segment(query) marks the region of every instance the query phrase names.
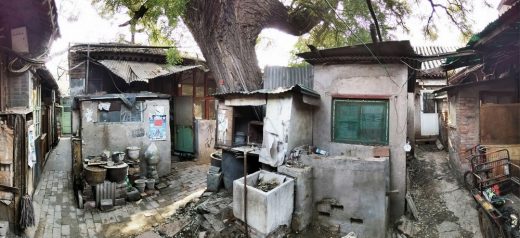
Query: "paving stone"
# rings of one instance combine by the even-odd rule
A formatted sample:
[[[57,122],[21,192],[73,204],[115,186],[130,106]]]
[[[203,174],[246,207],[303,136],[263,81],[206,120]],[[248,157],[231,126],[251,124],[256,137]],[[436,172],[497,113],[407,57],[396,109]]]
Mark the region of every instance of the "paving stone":
[[[61,235],[64,236],[70,236],[70,225],[65,225],[61,226]]]
[[[159,234],[164,235],[162,236],[172,237],[176,235],[179,232],[187,225],[189,224],[189,223],[188,219],[184,218],[180,218],[182,219],[176,220],[170,223],[162,224],[158,229]]]
[[[160,238],[162,237],[158,234],[152,231],[148,231],[148,232],[143,233],[136,237],[137,238]]]
[[[34,201],[39,203],[41,207],[40,222],[39,226],[42,231],[37,232],[36,238],[59,237],[97,237],[102,231],[102,226],[120,222],[122,223],[132,221],[132,215],[142,211],[149,212],[154,219],[162,219],[158,214],[161,208],[172,204],[197,190],[205,188],[205,181],[206,173],[209,167],[208,165],[198,165],[193,162],[188,161],[186,162],[179,162],[174,164],[170,175],[162,178],[158,187],[163,189],[155,194],[149,195],[147,200],[138,204],[130,202],[118,207],[113,211],[102,213],[96,208],[92,209],[78,209],[72,190],[72,180],[71,173],[67,171],[48,170],[43,173],[42,178],[35,191]],[[63,148],[69,148],[67,153],[63,152],[61,157],[57,159],[53,153],[49,161],[56,160],[64,160],[70,157],[70,143]],[[157,233],[145,233],[141,238],[148,237],[160,237]]]

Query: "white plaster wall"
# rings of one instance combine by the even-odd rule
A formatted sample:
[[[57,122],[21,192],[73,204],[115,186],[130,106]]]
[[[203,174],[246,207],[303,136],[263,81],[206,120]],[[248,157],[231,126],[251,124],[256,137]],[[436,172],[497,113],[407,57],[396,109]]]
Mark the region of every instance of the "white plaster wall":
[[[318,65],[314,67],[314,88],[321,96],[320,106],[314,111],[313,128],[313,143],[320,148],[324,149],[332,155],[343,155],[351,157],[368,158],[373,156],[373,146],[348,144],[332,142],[331,133],[332,97],[339,94],[346,95],[380,96],[387,95],[389,102],[389,144],[391,157],[390,162],[390,190],[396,190],[390,196],[390,221],[398,219],[404,213],[406,181],[406,163],[405,152],[403,148],[406,142],[407,122],[407,66],[399,64],[373,65],[360,64],[353,64],[349,65]]]
[[[159,151],[161,159],[157,167],[159,176],[170,174],[171,164],[171,143],[169,111],[169,101],[166,99],[155,99],[153,100],[145,100],[143,104],[145,109],[142,122],[126,122],[122,123],[116,122],[105,123],[101,122],[97,122],[98,116],[98,105],[100,101],[85,101],[81,102],[81,125],[82,153],[83,159],[90,155],[100,155],[104,150],[117,151],[126,151],[126,147],[131,146],[137,146],[141,148],[141,168],[144,175],[146,169],[144,155],[146,148],[153,142],[157,147]],[[155,141],[151,141],[148,136],[149,128],[148,115],[155,113],[156,107],[162,107],[166,116],[166,140]]]
[[[291,112],[290,128],[288,146],[288,154],[295,147],[303,145],[312,145],[312,122],[313,116],[312,112],[314,107],[303,103],[301,94],[293,96]]]

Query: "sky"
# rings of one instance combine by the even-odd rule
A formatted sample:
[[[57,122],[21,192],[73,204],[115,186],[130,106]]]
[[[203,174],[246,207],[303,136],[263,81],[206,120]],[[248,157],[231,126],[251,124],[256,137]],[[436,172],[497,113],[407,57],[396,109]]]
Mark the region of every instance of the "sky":
[[[70,45],[76,43],[88,43],[113,42],[123,38],[129,41],[130,36],[128,27],[118,27],[121,23],[126,22],[129,18],[123,14],[116,14],[108,19],[101,17],[97,11],[91,4],[91,0],[55,0],[58,8],[58,19],[61,35],[53,44],[50,51],[50,57],[47,67],[57,79],[58,84],[63,94],[68,94],[68,78],[65,70],[68,66],[67,59],[67,50]],[[429,12],[430,10],[424,0],[423,2],[412,6],[414,14],[408,19],[410,32],[395,31],[391,33],[398,40],[410,40],[412,45],[421,46],[432,45],[461,46],[465,44],[457,30],[443,15],[435,15],[438,19],[439,37],[434,41],[425,38],[421,31],[422,23],[419,17],[421,12]],[[263,68],[267,65],[273,65],[286,66],[289,62],[294,45],[298,37],[292,36],[275,29],[264,29],[260,35],[262,39],[256,47],[259,67]],[[479,32],[490,22],[498,18],[497,3],[491,3],[492,8],[485,7],[481,1],[468,1],[473,3],[474,10],[470,15],[470,24],[475,32]],[[185,25],[176,30],[175,39],[181,51],[187,52],[191,55],[202,55],[191,35]],[[136,34],[136,43],[147,44],[147,37],[143,34]]]

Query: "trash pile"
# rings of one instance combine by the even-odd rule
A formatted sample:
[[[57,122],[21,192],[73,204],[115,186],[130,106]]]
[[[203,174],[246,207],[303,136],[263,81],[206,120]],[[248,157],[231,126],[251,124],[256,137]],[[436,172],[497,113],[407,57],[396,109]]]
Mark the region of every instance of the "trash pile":
[[[280,184],[275,179],[271,179],[271,180],[260,181],[256,187],[264,192],[268,192],[273,189],[277,187]]]

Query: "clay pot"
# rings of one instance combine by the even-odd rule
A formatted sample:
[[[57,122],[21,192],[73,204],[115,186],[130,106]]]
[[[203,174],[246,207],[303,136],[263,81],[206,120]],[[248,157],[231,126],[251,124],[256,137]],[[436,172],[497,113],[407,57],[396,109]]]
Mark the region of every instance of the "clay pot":
[[[146,180],[144,179],[138,179],[134,181],[137,189],[138,189],[140,193],[143,193],[145,190],[146,184]]]
[[[146,189],[150,190],[155,189],[155,179],[147,179],[146,182]]]
[[[140,148],[135,146],[133,146],[125,148],[127,149],[127,154],[129,159],[130,158],[132,160],[138,160],[139,158]]]
[[[93,185],[102,184],[104,181],[106,177],[107,171],[107,169],[96,166],[85,166],[84,169],[84,177],[87,182],[89,185]]]

